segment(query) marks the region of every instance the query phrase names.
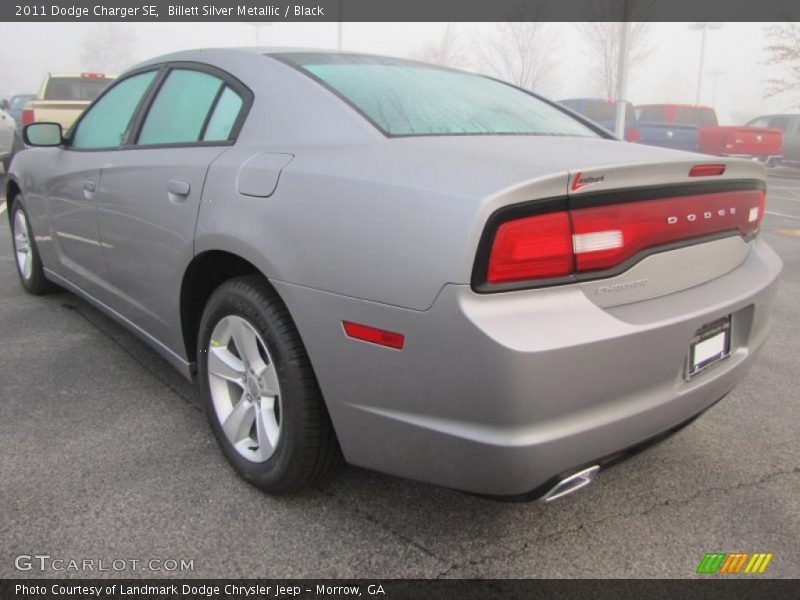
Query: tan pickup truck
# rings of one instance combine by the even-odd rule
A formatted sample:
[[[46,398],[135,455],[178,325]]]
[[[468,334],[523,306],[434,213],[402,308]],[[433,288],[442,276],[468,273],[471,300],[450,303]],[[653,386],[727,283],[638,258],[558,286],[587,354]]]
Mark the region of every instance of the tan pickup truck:
[[[80,114],[90,103],[116,76],[93,72],[83,73],[49,73],[45,76],[36,98],[28,102],[22,113],[22,126],[35,122],[56,122],[60,124],[65,132],[70,128]]]

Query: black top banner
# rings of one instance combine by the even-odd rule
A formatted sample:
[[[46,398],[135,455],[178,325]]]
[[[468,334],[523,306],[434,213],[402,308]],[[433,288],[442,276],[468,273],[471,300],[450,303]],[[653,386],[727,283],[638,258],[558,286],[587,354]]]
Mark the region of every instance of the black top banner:
[[[152,22],[227,21],[256,21],[273,22],[290,21],[409,22],[548,21],[698,21],[703,22],[726,21],[748,21],[763,22],[800,20],[800,2],[795,0],[426,0],[201,0],[4,0],[0,4],[0,20],[24,22],[47,21],[127,21]]]

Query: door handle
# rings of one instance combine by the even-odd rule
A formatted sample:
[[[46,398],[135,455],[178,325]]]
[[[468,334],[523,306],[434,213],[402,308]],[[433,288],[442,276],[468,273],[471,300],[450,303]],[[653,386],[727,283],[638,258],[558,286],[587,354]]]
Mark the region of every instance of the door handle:
[[[190,192],[190,185],[188,182],[177,180],[171,180],[168,184],[168,192],[177,196],[188,196]]]

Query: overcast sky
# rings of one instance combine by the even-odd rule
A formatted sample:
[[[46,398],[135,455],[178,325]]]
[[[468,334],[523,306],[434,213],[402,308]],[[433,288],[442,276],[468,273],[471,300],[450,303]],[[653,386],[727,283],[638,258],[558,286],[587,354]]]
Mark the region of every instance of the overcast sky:
[[[722,123],[739,123],[763,113],[792,110],[800,101],[800,96],[763,99],[764,81],[780,72],[764,64],[764,24],[744,23],[725,23],[723,29],[709,31],[706,55],[706,72],[701,103],[716,105]],[[46,71],[82,71],[86,68],[80,57],[86,39],[98,31],[96,23],[0,23],[0,96],[36,90]],[[701,33],[689,30],[687,23],[653,23],[650,28],[648,44],[654,49],[645,64],[633,72],[629,81],[628,98],[635,103],[662,102],[694,103]],[[255,45],[257,32],[254,26],[244,23],[120,23],[133,40],[134,60],[141,60],[178,49],[202,47]],[[412,57],[426,43],[440,38],[447,24],[441,23],[344,23],[344,49]],[[552,30],[560,35],[559,66],[548,94],[554,98],[602,95],[590,74],[591,66],[585,43],[572,24],[551,24]],[[258,33],[262,45],[334,48],[336,43],[336,23],[279,23],[262,24]],[[464,45],[478,44],[492,32],[494,24],[452,24]]]

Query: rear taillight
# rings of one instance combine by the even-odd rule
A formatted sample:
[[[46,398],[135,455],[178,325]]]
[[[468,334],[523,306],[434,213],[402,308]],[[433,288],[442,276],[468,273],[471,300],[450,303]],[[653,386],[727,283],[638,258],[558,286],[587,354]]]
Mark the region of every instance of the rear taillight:
[[[577,271],[601,270],[614,267],[645,249],[724,231],[738,231],[744,236],[754,232],[760,220],[763,191],[742,191],[680,197],[582,209],[572,211]],[[592,236],[609,238],[611,232],[615,234],[615,238],[604,245],[598,244],[594,247],[579,247],[578,240]],[[755,219],[751,220],[751,211],[755,211]]]
[[[22,121],[22,126],[28,125],[34,122],[35,115],[33,109],[23,109],[21,121]]]
[[[492,246],[487,275],[487,283],[497,283],[532,279],[558,277],[568,275],[573,269],[573,256],[569,213],[565,211],[528,217],[503,223],[498,227]]]
[[[561,211],[506,221],[497,228],[491,248],[485,277],[488,284],[495,284],[564,277],[574,274],[612,269],[648,249],[728,231],[748,236],[757,230],[764,213],[765,195],[760,189],[675,197]]]
[[[640,142],[641,138],[641,133],[639,127],[632,127],[627,130],[625,137],[626,141],[634,143]]]
[[[105,78],[105,74],[104,73],[94,72],[83,72],[85,73],[81,73],[81,77],[84,78],[97,79],[101,79]]]

